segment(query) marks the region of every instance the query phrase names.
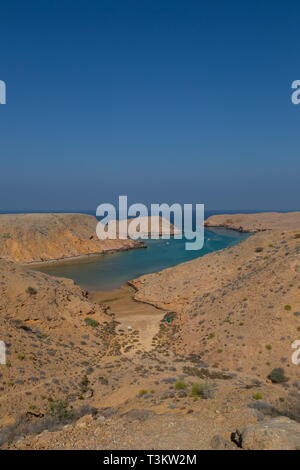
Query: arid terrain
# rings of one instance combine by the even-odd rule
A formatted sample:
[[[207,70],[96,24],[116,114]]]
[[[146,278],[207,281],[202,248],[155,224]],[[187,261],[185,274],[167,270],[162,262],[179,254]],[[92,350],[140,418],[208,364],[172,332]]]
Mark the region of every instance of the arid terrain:
[[[96,228],[98,221],[95,216],[82,214],[50,214],[10,214],[0,215],[0,258],[2,258],[19,263],[36,263],[66,259],[70,259],[76,257],[97,255],[113,251],[125,250],[144,246],[143,242],[128,239],[124,240],[99,240],[96,234]]]
[[[299,230],[300,220],[300,212],[279,213],[273,212],[262,212],[264,213],[248,214],[232,214],[214,215],[205,220],[205,227],[222,227],[247,232],[253,232],[271,230],[289,230],[287,231]]]
[[[6,449],[300,449],[300,366],[292,362],[292,342],[300,338],[300,213],[282,214],[266,214],[213,216],[206,221],[206,226],[223,226],[237,230],[256,232],[240,244],[134,280],[129,285],[110,292],[85,292],[71,280],[54,278],[17,264],[25,261],[25,256],[11,260],[11,252],[0,249],[0,337],[7,345],[7,365],[0,365],[0,445]],[[46,245],[38,245],[39,258],[48,259]],[[3,233],[15,234],[7,222]]]

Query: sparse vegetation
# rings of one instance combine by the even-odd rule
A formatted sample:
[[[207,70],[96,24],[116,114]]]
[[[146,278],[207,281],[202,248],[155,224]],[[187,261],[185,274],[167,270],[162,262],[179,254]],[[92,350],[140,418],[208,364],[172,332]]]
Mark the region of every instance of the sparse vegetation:
[[[270,344],[268,344],[265,346],[267,350],[272,350],[272,345]]]
[[[80,384],[81,390],[83,393],[87,391],[88,387],[88,386],[90,382],[87,376],[85,375],[82,380]]]
[[[273,382],[274,383],[284,383],[288,381],[289,379],[289,378],[285,376],[285,373],[283,368],[274,368],[270,373],[267,378]]]
[[[187,384],[184,381],[180,380],[176,382],[174,388],[177,390],[183,390],[187,388]]]
[[[263,398],[263,397],[262,393],[258,392],[254,394],[253,397],[254,400],[262,400]]]
[[[208,335],[208,339],[213,339],[215,337],[215,333],[211,333]]]
[[[143,389],[141,389],[138,393],[139,396],[143,396],[147,394],[147,390]]]
[[[291,305],[288,304],[284,306],[284,309],[287,311],[291,311],[292,308]]]
[[[59,422],[63,421],[72,420],[74,415],[72,409],[69,408],[69,405],[67,400],[54,400],[49,403],[49,409],[48,411],[49,415],[55,417]]]
[[[215,388],[214,384],[211,384],[207,382],[205,382],[201,384],[195,382],[192,386],[191,392],[191,396],[196,397],[201,397],[205,399],[214,398],[214,388]]]
[[[33,421],[27,419],[25,415],[21,415],[16,419],[15,423],[2,428],[0,432],[0,446],[6,443],[10,443],[22,436],[22,437],[29,434],[39,434],[45,430],[54,431],[60,428],[62,424],[66,424],[85,415],[95,413],[95,409],[85,405],[74,411],[67,401],[54,401],[53,399],[49,399],[49,406],[48,411],[45,416]]]
[[[34,288],[30,286],[26,289],[26,293],[28,293],[30,295],[35,295],[37,294],[37,290]]]
[[[257,247],[255,250],[256,253],[259,253],[263,251],[263,247]]]
[[[232,379],[232,376],[218,371],[209,371],[209,370],[205,368],[201,368],[199,369],[195,367],[189,367],[185,366],[183,369],[184,373],[190,376],[195,376],[204,379],[208,378],[213,380],[216,379],[223,380],[227,380]]]
[[[94,328],[99,326],[99,322],[89,317],[86,317],[84,321],[87,326],[90,326]]]

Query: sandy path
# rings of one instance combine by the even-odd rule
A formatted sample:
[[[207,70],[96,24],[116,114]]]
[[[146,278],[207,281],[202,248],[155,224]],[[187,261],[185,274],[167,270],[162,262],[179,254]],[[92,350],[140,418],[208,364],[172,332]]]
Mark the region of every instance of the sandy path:
[[[116,320],[121,323],[120,328],[128,332],[128,326],[131,326],[133,330],[139,330],[139,340],[143,350],[150,350],[153,336],[155,336],[159,329],[159,324],[164,314],[163,311],[151,305],[135,301],[133,298],[135,290],[127,285],[121,286],[121,288],[109,291],[95,291],[91,293],[91,300],[97,303],[105,304],[110,306],[111,310],[116,316]]]

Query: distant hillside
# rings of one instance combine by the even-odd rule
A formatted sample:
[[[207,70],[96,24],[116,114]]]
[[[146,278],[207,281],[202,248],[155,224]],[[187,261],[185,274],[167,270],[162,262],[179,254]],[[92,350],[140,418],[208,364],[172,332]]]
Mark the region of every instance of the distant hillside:
[[[48,261],[90,255],[97,255],[105,252],[112,251],[125,250],[144,246],[142,242],[130,240],[98,240],[96,233],[97,218],[91,215],[77,214],[10,214],[0,215],[0,257],[12,261],[22,263],[27,263]]]

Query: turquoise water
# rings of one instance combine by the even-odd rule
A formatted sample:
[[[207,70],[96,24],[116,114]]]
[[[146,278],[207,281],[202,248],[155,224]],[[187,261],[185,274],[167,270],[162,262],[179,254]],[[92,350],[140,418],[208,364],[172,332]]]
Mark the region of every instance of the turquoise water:
[[[189,251],[185,250],[185,240],[146,240],[147,249],[141,249],[104,255],[98,258],[86,259],[78,261],[66,262],[59,264],[50,264],[38,268],[38,270],[54,276],[71,278],[84,288],[95,290],[107,290],[114,289],[119,287],[128,281],[141,275],[155,272],[196,258],[205,254],[231,246],[247,238],[250,235],[220,228],[213,229],[205,229],[205,240],[203,249],[196,251]]]

